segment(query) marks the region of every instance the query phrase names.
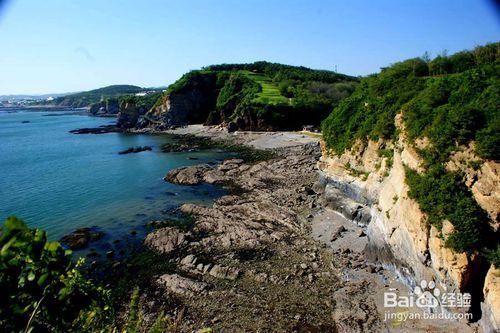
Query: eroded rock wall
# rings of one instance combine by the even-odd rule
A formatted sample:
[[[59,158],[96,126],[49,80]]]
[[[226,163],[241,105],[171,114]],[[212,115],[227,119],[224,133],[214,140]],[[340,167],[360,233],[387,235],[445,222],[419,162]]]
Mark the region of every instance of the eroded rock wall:
[[[149,126],[161,129],[200,123],[205,123],[210,112],[214,110],[217,96],[216,79],[213,75],[201,75],[191,82],[190,86],[175,92],[172,92],[163,97],[162,101],[158,106],[154,107],[146,114],[145,119],[149,122]]]
[[[498,327],[500,314],[500,292],[498,270],[492,268],[486,277],[486,263],[477,256],[454,252],[445,246],[445,238],[454,231],[450,221],[443,221],[442,232],[429,225],[417,202],[408,196],[409,188],[405,181],[405,166],[422,173],[422,161],[413,145],[408,145],[399,116],[395,121],[403,133],[396,142],[371,141],[364,145],[361,141],[355,143],[352,149],[339,156],[330,153],[323,144],[323,155],[318,164],[320,175],[320,185],[324,187],[323,199],[324,203],[360,225],[365,225],[369,241],[367,249],[369,256],[396,271],[407,284],[413,286],[423,279],[437,281],[439,286],[450,291],[472,292],[478,309],[483,293],[480,289],[484,287],[484,301],[481,305],[485,314],[481,320],[486,321],[485,328]],[[469,169],[468,185],[479,204],[490,214],[492,226],[498,228],[499,200],[499,190],[498,163],[487,161],[471,176]],[[454,166],[464,171],[467,161],[463,158]],[[392,156],[381,156],[379,150],[390,151]],[[424,140],[417,145],[428,145]]]

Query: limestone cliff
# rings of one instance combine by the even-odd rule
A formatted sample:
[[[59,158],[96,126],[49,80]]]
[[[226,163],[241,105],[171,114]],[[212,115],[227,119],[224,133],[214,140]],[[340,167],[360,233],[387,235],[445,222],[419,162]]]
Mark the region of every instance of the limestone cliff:
[[[499,271],[489,267],[485,260],[478,255],[455,252],[445,246],[445,240],[453,231],[453,225],[445,220],[441,231],[427,223],[426,216],[420,209],[419,204],[408,196],[409,189],[405,179],[405,166],[422,173],[422,159],[415,149],[430,144],[424,139],[412,144],[408,143],[400,114],[395,119],[395,123],[401,132],[396,142],[382,141],[356,142],[351,149],[340,156],[334,155],[323,146],[323,155],[318,165],[320,172],[320,185],[324,187],[323,201],[327,205],[343,214],[348,218],[366,227],[366,232],[369,238],[368,252],[375,259],[395,270],[405,282],[412,286],[422,279],[437,281],[440,286],[450,291],[458,290],[472,293],[473,303],[470,311],[478,313],[483,308],[482,324],[486,331],[497,329],[500,322],[500,304]],[[487,211],[491,219],[490,223],[494,229],[498,231],[498,217],[500,209],[499,163],[492,161],[485,161],[475,170],[470,166],[477,157],[469,155],[469,149],[465,148],[452,159],[446,168],[459,168],[466,173],[466,182],[480,206]]]

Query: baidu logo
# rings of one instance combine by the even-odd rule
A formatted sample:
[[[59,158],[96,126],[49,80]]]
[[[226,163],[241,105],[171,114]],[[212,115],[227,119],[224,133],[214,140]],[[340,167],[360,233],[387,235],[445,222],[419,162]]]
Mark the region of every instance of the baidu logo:
[[[427,282],[426,280],[421,280],[420,286],[416,286],[413,292],[417,297],[415,302],[416,306],[423,308],[434,308],[438,306],[439,302],[438,300],[441,294],[440,288],[437,288],[434,281]]]
[[[441,311],[445,308],[465,308],[466,311],[471,305],[471,295],[468,293],[454,292],[455,293],[443,291],[437,287],[434,281],[423,280],[408,294],[399,296],[396,292],[390,291],[384,293],[384,307],[389,308],[384,314],[384,321],[392,321],[394,327],[409,319],[443,319],[458,320],[464,318],[468,320],[472,320],[472,313],[456,311]],[[413,311],[403,310],[401,308],[414,309]],[[417,307],[426,311],[415,311]]]
[[[444,292],[437,287],[435,282],[433,281],[422,280],[419,285],[414,288],[412,293],[408,295],[399,295],[394,292],[384,292],[384,306],[389,308],[400,307],[415,307],[432,309],[440,306],[444,308],[455,308],[459,307],[464,308],[470,307],[471,303],[471,295],[468,293],[453,292],[455,293]]]

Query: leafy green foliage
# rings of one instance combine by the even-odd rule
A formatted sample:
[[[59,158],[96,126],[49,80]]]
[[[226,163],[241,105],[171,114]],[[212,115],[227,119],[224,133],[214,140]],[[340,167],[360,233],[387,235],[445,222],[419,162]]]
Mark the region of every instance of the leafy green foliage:
[[[384,69],[379,74],[364,78],[354,93],[340,103],[322,124],[322,129],[325,141],[336,153],[342,153],[345,149],[350,148],[356,139],[394,138],[397,133],[394,124],[394,116],[402,111],[410,140],[427,135],[434,146],[445,158],[455,148],[456,144],[465,144],[471,140],[477,141],[477,153],[486,158],[500,159],[498,139],[500,103],[498,98],[500,91],[500,56],[499,43],[494,43],[468,52],[464,51],[449,57],[442,55],[429,62],[419,58],[406,60]]]
[[[406,169],[406,180],[410,188],[409,196],[417,201],[422,211],[427,214],[429,223],[441,229],[443,220],[450,220],[456,230],[446,239],[446,245],[459,252],[472,251],[489,245],[489,236],[491,233],[488,223],[488,217],[475,201],[470,193],[469,189],[463,183],[462,178],[458,173],[446,172],[443,166],[439,165],[431,167],[427,173],[420,174],[410,169]]]
[[[80,322],[84,313],[94,313],[98,312],[105,318],[111,314],[111,309],[108,304],[109,292],[95,285],[89,280],[83,277],[77,266],[70,261],[70,251],[65,251],[58,242],[49,242],[44,231],[37,229],[30,229],[20,220],[10,216],[0,230],[0,287],[2,291],[0,298],[0,327],[3,331],[16,332],[27,330],[44,331],[64,331],[76,322]]]
[[[230,122],[235,110],[244,100],[248,102],[259,92],[260,88],[258,84],[246,76],[239,73],[222,72],[218,74],[218,83],[221,87],[216,102],[215,111],[210,113],[207,123],[212,124],[217,124],[223,122]]]
[[[487,253],[486,255],[489,260],[495,267],[495,268],[500,269],[500,245],[497,245],[497,247],[495,249],[487,251]]]
[[[248,71],[242,71],[241,73],[251,80],[255,82],[259,88],[259,92],[257,93],[255,97],[252,101],[255,103],[266,104],[275,104],[273,105],[282,104],[288,104],[289,102],[287,98],[281,94],[279,89],[277,85],[271,81],[271,80],[268,76]]]
[[[290,66],[265,62],[257,62],[250,64],[226,64],[210,66],[196,71],[192,71],[184,75],[177,81],[168,87],[163,97],[156,102],[155,107],[162,103],[166,95],[194,91],[211,90],[215,95],[213,106],[209,102],[213,101],[209,97],[197,111],[200,115],[207,114],[205,123],[210,124],[226,123],[230,125],[230,129],[253,129],[257,130],[278,129],[300,129],[304,124],[318,125],[338,102],[353,92],[357,82],[356,78],[328,71],[314,70],[303,67]]]
[[[139,332],[140,328],[140,321],[141,323],[139,304],[139,289],[137,286],[133,291],[130,302],[129,307],[128,319],[127,322],[126,327],[126,331],[129,333],[135,333]]]
[[[308,68],[301,66],[297,66],[285,65],[277,63],[272,63],[264,61],[253,62],[255,63],[241,64],[224,64],[207,66],[202,70],[209,71],[249,71],[257,73],[260,73],[272,78],[273,82],[279,82],[285,80],[318,81],[331,83],[356,80],[354,77],[325,70],[317,70]]]
[[[149,93],[143,96],[129,95],[125,95],[117,98],[119,106],[123,102],[130,102],[134,103],[140,114],[143,114],[150,110],[160,98],[162,96],[162,92],[158,91],[158,92]]]
[[[449,56],[444,53],[431,60],[427,57],[411,59],[397,63],[375,75],[364,78],[353,94],[343,100],[322,123],[323,137],[328,147],[340,155],[358,140],[395,139],[399,134],[395,126],[395,116],[402,111],[406,133],[411,141],[426,136],[430,141],[430,146],[419,151],[425,161],[426,172],[420,174],[408,169],[406,173],[406,180],[410,188],[409,196],[417,201],[422,211],[426,213],[429,223],[441,229],[442,220],[448,219],[453,225],[455,230],[446,240],[446,245],[459,252],[471,252],[494,247],[497,243],[489,228],[487,215],[478,205],[459,174],[445,171],[444,164],[458,145],[465,145],[475,140],[476,153],[481,157],[496,160],[500,159],[500,99],[500,43],[495,43]],[[386,157],[389,164],[393,158],[381,149],[380,155]],[[475,169],[479,168],[476,160]]]

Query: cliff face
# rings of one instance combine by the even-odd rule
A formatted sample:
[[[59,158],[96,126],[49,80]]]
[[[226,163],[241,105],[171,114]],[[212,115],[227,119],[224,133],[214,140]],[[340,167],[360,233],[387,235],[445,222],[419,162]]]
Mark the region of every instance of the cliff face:
[[[134,102],[122,102],[120,106],[120,111],[117,117],[117,126],[121,128],[130,128],[135,127],[139,119],[139,111],[136,106]]]
[[[115,115],[119,113],[120,109],[120,107],[118,99],[109,99],[107,100],[92,104],[90,106],[89,112],[93,115]]]
[[[212,110],[214,110],[217,96],[216,86],[216,78],[212,75],[200,75],[195,78],[192,78],[186,87],[177,91],[168,93],[162,100],[160,104],[152,108],[145,116],[148,126],[159,129],[168,128],[174,126],[182,126],[194,123],[204,123]]]
[[[453,231],[453,224],[444,220],[441,232],[427,223],[425,214],[421,211],[417,202],[408,196],[409,188],[405,181],[405,167],[421,172],[421,159],[413,145],[408,145],[400,116],[396,116],[395,122],[401,133],[397,142],[371,141],[364,145],[360,140],[351,149],[340,156],[335,156],[323,149],[323,155],[318,165],[320,170],[320,183],[324,188],[323,199],[325,203],[359,224],[365,225],[369,239],[368,251],[373,258],[396,271],[404,281],[413,286],[423,279],[437,281],[439,285],[450,291],[458,290],[471,293],[473,303],[471,311],[477,313],[483,308],[482,323],[486,330],[499,327],[500,309],[500,301],[499,272],[478,256],[455,252],[445,246],[445,240]],[[499,164],[488,160],[473,175],[471,170],[466,171],[468,179],[467,183],[479,205],[490,214],[492,226],[498,230],[499,198]],[[456,158],[454,164],[456,168],[470,164],[471,158],[466,153],[460,158]],[[414,144],[418,147],[427,145],[426,139]],[[380,151],[391,152],[382,157]]]

